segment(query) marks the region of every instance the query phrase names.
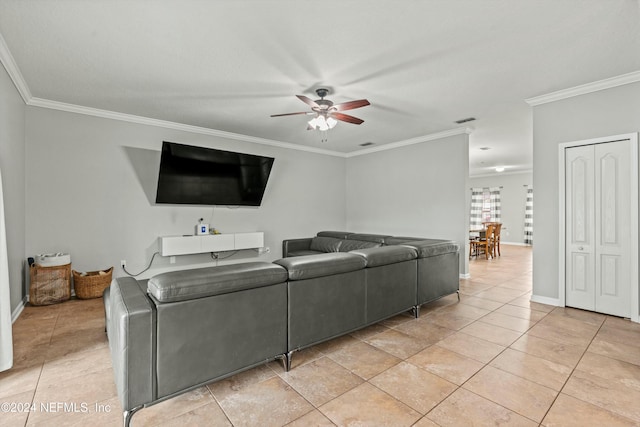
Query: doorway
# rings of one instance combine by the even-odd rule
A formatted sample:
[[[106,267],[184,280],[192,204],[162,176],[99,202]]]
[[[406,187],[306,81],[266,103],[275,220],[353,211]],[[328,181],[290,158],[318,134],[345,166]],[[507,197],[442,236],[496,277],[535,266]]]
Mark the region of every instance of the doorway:
[[[559,298],[562,305],[629,318],[638,323],[638,142],[637,133],[568,143],[560,145],[560,278]]]

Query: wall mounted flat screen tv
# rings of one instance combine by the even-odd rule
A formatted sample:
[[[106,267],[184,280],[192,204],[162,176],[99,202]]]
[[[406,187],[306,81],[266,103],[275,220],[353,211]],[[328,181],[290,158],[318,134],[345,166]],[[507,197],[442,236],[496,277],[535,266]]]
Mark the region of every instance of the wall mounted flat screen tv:
[[[165,204],[214,205],[260,206],[272,167],[274,158],[180,144],[164,141],[162,148],[156,199],[156,203]]]

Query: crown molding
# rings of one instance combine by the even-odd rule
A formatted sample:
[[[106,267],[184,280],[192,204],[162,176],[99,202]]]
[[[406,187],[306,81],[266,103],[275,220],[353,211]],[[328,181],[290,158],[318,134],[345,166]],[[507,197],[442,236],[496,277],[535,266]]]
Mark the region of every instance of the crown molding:
[[[26,105],[32,97],[31,93],[10,51],[1,33],[0,35],[0,60],[10,77]]]
[[[389,150],[408,146],[439,139],[464,134],[470,134],[474,129],[470,127],[463,127],[426,135],[402,141],[395,142],[383,145],[383,146],[364,149],[349,153],[344,156],[349,158],[367,154]]]
[[[335,151],[304,146],[273,140],[228,132],[219,130],[156,119],[146,117],[83,106],[38,98],[33,97],[27,104],[31,106],[51,109],[109,119],[182,131],[240,141],[266,145],[281,148],[289,149],[339,157],[345,157],[345,153]]]
[[[630,73],[589,83],[531,98],[525,99],[526,103],[531,106],[536,106],[565,99],[590,93],[640,81],[640,71],[636,71]]]

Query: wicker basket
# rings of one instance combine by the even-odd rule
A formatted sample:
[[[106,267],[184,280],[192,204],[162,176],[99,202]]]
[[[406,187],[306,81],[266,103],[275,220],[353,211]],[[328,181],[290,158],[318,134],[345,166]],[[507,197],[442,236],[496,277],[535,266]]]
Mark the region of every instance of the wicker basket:
[[[84,275],[74,270],[73,274],[75,293],[76,297],[80,299],[89,299],[102,297],[104,290],[111,285],[110,284],[112,279],[113,266],[107,270],[101,271],[94,271],[88,272]]]
[[[48,305],[62,302],[70,299],[71,295],[71,264],[45,267],[34,263],[30,268],[30,277],[29,302],[33,305]]]

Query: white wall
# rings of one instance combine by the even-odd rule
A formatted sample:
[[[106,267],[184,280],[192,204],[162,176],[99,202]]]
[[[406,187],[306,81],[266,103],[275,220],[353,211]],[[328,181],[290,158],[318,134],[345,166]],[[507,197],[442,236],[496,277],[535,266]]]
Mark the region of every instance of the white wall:
[[[27,107],[26,153],[28,161],[26,173],[26,215],[29,226],[26,233],[26,253],[30,255],[55,251],[70,252],[74,269],[80,271],[95,270],[113,266],[117,276],[123,275],[119,261],[126,258],[128,271],[136,273],[144,268],[157,248],[157,236],[191,234],[200,216],[223,232],[265,231],[265,245],[271,247],[271,253],[259,256],[256,251],[242,251],[225,262],[235,262],[256,259],[270,261],[281,257],[281,243],[283,239],[310,236],[323,229],[345,229],[345,158],[223,139],[217,137],[34,107]],[[155,184],[162,140],[276,157],[261,208],[224,208],[153,205],[148,199],[148,187]],[[211,262],[209,254],[177,257],[176,267]],[[169,268],[169,259],[157,256],[152,270]]]
[[[468,187],[468,134],[462,134],[409,146],[352,157],[347,160],[347,227],[348,231],[384,233],[401,236],[418,236],[456,240],[461,246],[461,274],[468,274],[468,258],[464,256],[468,235],[468,212],[466,198]]]
[[[477,177],[471,177],[469,181],[469,188],[476,187],[482,188],[489,187],[501,187],[501,221],[503,225],[501,233],[501,243],[509,243],[524,244],[524,229],[525,207],[527,189],[524,185],[533,185],[533,173],[527,173],[498,174],[489,176]],[[534,222],[535,220],[535,191],[534,189]],[[534,230],[534,242],[536,236]]]
[[[23,266],[26,262],[25,253],[25,150],[24,146],[25,134],[25,105],[22,99],[4,68],[0,66],[0,169],[2,173],[4,204],[6,225],[11,299],[11,306],[12,312],[20,305],[25,295],[24,270]]]
[[[640,131],[640,83],[634,83],[533,107],[534,121],[534,215],[533,282],[533,296],[554,299],[558,299],[559,245],[559,216],[559,186],[558,145],[561,143],[635,132]]]

